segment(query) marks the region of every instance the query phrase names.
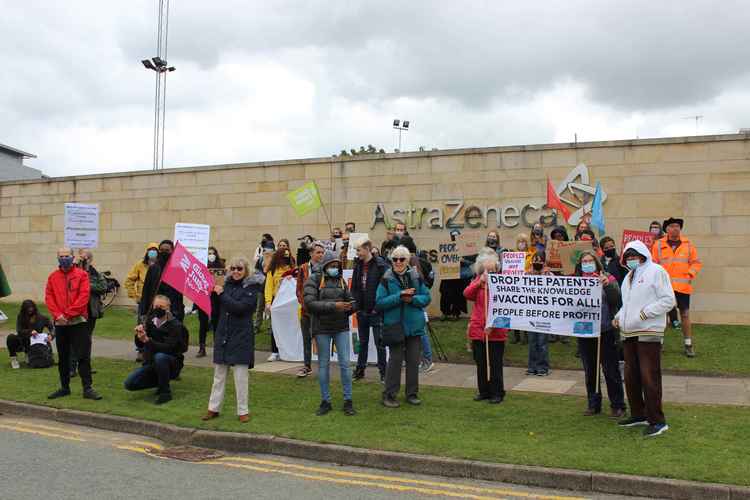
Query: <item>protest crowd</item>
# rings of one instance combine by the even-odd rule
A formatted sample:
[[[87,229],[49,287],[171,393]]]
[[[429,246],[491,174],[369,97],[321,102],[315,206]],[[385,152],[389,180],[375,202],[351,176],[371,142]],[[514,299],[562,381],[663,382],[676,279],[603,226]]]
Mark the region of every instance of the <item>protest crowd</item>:
[[[207,264],[200,264],[215,278],[207,308],[169,285],[175,254],[181,248],[170,240],[148,243],[125,280],[128,296],[136,302],[133,344],[140,366],[127,376],[123,386],[128,392],[156,388],[156,404],[172,400],[171,384],[179,377],[188,348],[189,333],[184,324],[187,297],[200,318],[198,357],[207,356],[207,332],[212,331],[214,376],[204,421],[220,417],[229,369],[233,373],[238,419],[243,422],[250,420],[249,373],[255,362],[255,337],[268,322],[273,344],[269,362],[283,360],[274,332],[273,307],[286,281],[293,285],[304,363],[296,376],[303,378],[312,375],[315,355],[321,400],[316,415],[325,415],[333,409],[329,372],[335,355],[340,373],[344,414],[355,415],[353,383],[364,378],[370,362],[378,369],[384,407],[398,409],[404,370],[404,403],[420,406],[419,376],[434,369],[428,309],[436,276],[427,251],[420,251],[403,222],[388,228],[379,247],[367,237],[355,240],[356,226],[351,221],[342,229],[335,227],[328,238],[301,237],[295,254],[289,240],[263,234],[259,245],[245,256],[220,257],[219,249],[209,246]],[[465,339],[476,364],[477,391],[474,401],[500,405],[506,396],[503,381],[503,360],[506,342],[528,346],[527,375],[543,377],[550,375],[549,342],[570,343],[581,361],[587,390],[586,416],[602,413],[601,377],[606,387],[612,416],[622,426],[645,426],[644,435],[655,436],[668,429],[661,402],[661,351],[667,325],[683,334],[685,356],[696,356],[689,314],[692,282],[702,267],[695,247],[682,232],[684,221],[674,218],[650,224],[651,247],[639,239],[627,242],[618,254],[615,240],[608,236],[597,238],[594,229],[602,230],[588,213],[570,235],[565,226],[553,226],[547,235],[541,222],[512,238],[516,248],[502,248],[499,231],[490,230],[473,255],[461,255],[458,277],[439,281],[440,309],[446,322],[470,313]],[[53,367],[53,344],[57,349],[59,388],[48,396],[53,399],[71,395],[71,378],[80,376],[84,398],[96,400],[103,398],[94,388],[91,361],[92,336],[102,312],[100,297],[106,286],[95,266],[92,250],[59,249],[56,268],[46,282],[45,303],[51,317],[44,316],[32,300],[23,301],[14,333],[6,337],[12,368],[19,368],[18,354],[24,353],[31,368]],[[595,307],[596,328],[552,335],[533,328],[519,329],[494,306],[503,290],[515,293],[534,287],[548,291],[535,301],[546,304],[547,316],[556,304],[573,305],[555,294],[558,287],[579,288],[600,295],[587,297],[589,307]],[[354,321],[359,334],[354,351],[349,322]],[[452,231],[451,240],[461,238],[459,230]]]

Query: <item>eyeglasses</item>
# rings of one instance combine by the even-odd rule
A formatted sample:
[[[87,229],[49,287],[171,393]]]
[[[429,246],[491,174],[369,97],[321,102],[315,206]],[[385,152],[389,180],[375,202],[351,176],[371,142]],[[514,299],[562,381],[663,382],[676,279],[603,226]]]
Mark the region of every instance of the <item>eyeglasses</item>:
[[[240,266],[231,266],[230,269],[230,271],[243,271],[244,269],[244,267]]]
[[[399,258],[393,258],[392,260],[395,262],[403,262],[407,261],[407,258],[401,257],[397,257]]]

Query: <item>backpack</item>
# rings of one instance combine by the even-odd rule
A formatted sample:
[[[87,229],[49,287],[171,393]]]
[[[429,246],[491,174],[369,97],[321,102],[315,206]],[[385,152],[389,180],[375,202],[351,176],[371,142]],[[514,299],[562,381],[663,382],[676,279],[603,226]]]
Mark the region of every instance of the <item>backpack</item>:
[[[46,344],[35,344],[30,347],[27,356],[27,361],[30,368],[46,368],[51,367],[54,363],[52,348]]]

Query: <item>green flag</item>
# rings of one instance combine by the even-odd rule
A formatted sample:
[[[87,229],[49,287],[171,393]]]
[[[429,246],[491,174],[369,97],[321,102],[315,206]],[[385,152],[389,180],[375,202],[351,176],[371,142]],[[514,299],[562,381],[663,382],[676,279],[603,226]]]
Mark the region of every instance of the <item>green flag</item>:
[[[11,289],[6,276],[0,264],[0,297],[5,297],[11,295]]]
[[[303,216],[320,208],[322,203],[317,186],[314,181],[310,181],[301,187],[288,193],[287,197],[295,211],[299,216]]]

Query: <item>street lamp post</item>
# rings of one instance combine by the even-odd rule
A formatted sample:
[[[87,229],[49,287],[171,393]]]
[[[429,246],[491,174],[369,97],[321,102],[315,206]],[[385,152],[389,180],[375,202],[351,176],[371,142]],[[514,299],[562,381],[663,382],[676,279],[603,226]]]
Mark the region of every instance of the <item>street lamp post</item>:
[[[401,153],[402,141],[402,131],[409,131],[410,122],[411,121],[407,120],[402,121],[398,119],[393,119],[393,128],[399,130],[399,147],[398,149]]]

